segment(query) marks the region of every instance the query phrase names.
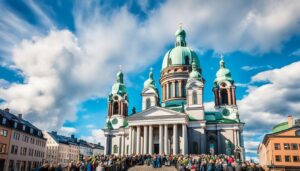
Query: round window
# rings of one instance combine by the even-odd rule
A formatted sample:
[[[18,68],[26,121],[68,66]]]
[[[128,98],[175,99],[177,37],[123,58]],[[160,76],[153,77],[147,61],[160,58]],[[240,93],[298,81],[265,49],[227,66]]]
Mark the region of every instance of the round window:
[[[229,110],[225,108],[224,110],[223,108],[222,114],[225,116],[229,116],[230,115],[230,111]]]

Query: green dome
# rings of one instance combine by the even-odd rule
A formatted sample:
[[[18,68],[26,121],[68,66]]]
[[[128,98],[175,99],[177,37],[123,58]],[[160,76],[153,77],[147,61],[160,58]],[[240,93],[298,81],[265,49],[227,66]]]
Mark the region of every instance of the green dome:
[[[156,89],[155,82],[153,79],[152,67],[151,69],[150,67],[149,77],[144,83],[144,89],[147,88],[151,87],[152,88]]]
[[[232,83],[233,83],[233,79],[232,79],[230,70],[229,69],[225,67],[225,63],[223,59],[221,59],[220,64],[220,68],[217,72],[216,74],[216,78],[214,82],[217,83],[219,83],[223,81],[228,81]]]
[[[162,66],[162,70],[167,67],[169,66],[184,65],[190,65],[192,61],[194,61],[195,60],[197,68],[198,67],[200,67],[200,63],[197,55],[193,50],[188,47],[186,47],[186,43],[185,38],[186,34],[184,30],[181,28],[175,32],[176,40],[175,47],[171,49],[166,53],[164,57]]]
[[[127,90],[125,85],[123,81],[123,74],[120,70],[117,74],[117,82],[112,86],[112,90],[111,94],[117,94],[122,96],[126,94],[127,94]]]
[[[189,78],[196,79],[202,79],[202,76],[201,75],[197,70],[196,64],[194,60],[193,59],[192,66],[192,70],[189,75]]]

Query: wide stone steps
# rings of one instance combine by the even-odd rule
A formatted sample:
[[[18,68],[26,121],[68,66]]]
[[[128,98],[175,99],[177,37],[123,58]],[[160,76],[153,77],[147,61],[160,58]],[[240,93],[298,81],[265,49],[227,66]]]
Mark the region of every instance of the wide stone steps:
[[[161,168],[154,168],[150,166],[142,165],[144,166],[135,166],[130,168],[129,171],[177,171],[177,170],[176,168],[171,166],[169,167],[162,166]]]

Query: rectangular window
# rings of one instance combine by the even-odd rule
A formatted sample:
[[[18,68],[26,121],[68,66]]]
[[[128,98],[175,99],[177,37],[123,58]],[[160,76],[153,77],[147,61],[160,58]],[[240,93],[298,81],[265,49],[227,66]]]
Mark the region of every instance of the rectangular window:
[[[300,162],[300,157],[298,156],[293,156],[293,162]]]
[[[276,163],[277,162],[281,162],[281,156],[280,155],[276,155],[275,158]]]
[[[17,122],[14,122],[14,128],[17,128],[18,124]]]
[[[27,130],[26,129],[26,125],[23,125],[23,131]]]
[[[275,143],[274,146],[275,150],[280,150],[281,148],[280,147],[280,143]]]
[[[290,156],[285,156],[285,162],[291,162],[291,160]]]
[[[2,119],[2,124],[5,125],[7,121],[7,119],[5,118]]]
[[[5,153],[6,151],[6,144],[4,144],[0,143],[0,153]]]
[[[0,129],[0,135],[6,137],[7,137],[7,130],[2,129],[1,131]]]
[[[298,150],[298,144],[292,143],[291,145],[291,149],[294,150]]]
[[[286,143],[284,143],[284,150],[290,150],[290,144]]]

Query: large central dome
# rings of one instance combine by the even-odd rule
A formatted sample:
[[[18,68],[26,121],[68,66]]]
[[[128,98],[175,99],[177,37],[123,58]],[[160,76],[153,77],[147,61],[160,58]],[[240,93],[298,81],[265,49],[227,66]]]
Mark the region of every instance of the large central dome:
[[[186,32],[181,28],[180,28],[175,32],[176,40],[175,47],[171,49],[166,53],[164,57],[162,66],[162,70],[170,66],[187,65],[191,65],[192,61],[195,61],[197,68],[200,68],[200,63],[196,53],[190,48],[186,46],[185,35],[186,37]]]

